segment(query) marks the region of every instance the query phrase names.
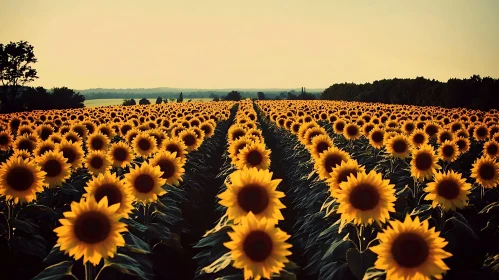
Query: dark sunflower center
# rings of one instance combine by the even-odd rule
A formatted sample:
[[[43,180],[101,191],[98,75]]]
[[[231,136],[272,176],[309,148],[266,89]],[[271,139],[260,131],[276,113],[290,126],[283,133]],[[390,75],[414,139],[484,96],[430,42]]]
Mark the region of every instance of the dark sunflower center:
[[[323,133],[317,132],[313,132],[309,134],[309,138],[308,139],[309,143],[311,142],[313,138],[322,134]]]
[[[18,149],[21,150],[26,150],[31,153],[33,151],[34,147],[33,142],[31,140],[27,139],[20,141],[18,145]]]
[[[8,140],[9,138],[5,135],[1,135],[0,138],[0,145],[4,145],[8,144]]]
[[[237,196],[238,203],[243,210],[247,212],[253,212],[254,214],[258,214],[264,211],[267,207],[269,203],[269,198],[267,190],[263,187],[256,185],[249,185],[242,188],[239,192]]]
[[[357,127],[352,125],[353,126],[348,126],[346,131],[349,136],[356,136],[358,134],[358,130]]]
[[[45,147],[41,147],[39,153],[39,155],[43,155],[46,152],[51,151],[54,149],[50,146],[43,146]]]
[[[360,184],[354,188],[350,194],[349,199],[350,202],[354,208],[364,211],[371,210],[377,206],[380,199],[379,193],[375,187],[369,184]]]
[[[407,268],[413,268],[418,266],[424,263],[427,259],[429,255],[429,249],[428,245],[424,239],[420,236],[414,233],[403,233],[397,237],[394,241],[392,245],[391,252],[395,261],[401,266]]]
[[[416,134],[415,136],[414,134],[413,141],[418,144],[422,144],[425,140],[425,139],[424,135],[420,134]]]
[[[233,133],[233,140],[235,140],[239,138],[240,137],[244,136],[245,134],[245,132],[243,131],[238,131],[240,130],[236,131]]]
[[[326,150],[329,149],[329,144],[326,142],[319,142],[316,147],[316,151],[320,154]]]
[[[151,144],[149,140],[147,139],[140,139],[138,142],[138,144],[139,148],[143,151],[147,151],[151,148]]]
[[[163,173],[161,177],[164,179],[167,179],[173,176],[175,172],[176,169],[174,164],[171,160],[165,159],[161,160],[157,163]]]
[[[98,243],[105,240],[111,232],[111,222],[105,214],[95,211],[91,211],[83,214],[77,217],[74,225],[74,233],[77,238],[81,241],[85,243],[92,244]]]
[[[207,126],[202,126],[201,128],[207,136],[208,135],[212,132],[210,131],[212,131],[211,126],[205,125]]]
[[[409,132],[413,131],[415,127],[414,124],[410,123],[409,123],[405,125],[405,130]]]
[[[451,140],[452,137],[450,133],[444,133],[440,135],[440,141],[443,142],[447,140]]]
[[[483,127],[479,127],[476,131],[476,134],[481,137],[485,137],[486,136],[488,131],[487,128]]]
[[[166,146],[166,150],[172,153],[176,152],[176,156],[179,157],[180,155],[180,151],[181,151],[179,147],[177,145],[173,144],[170,144]]]
[[[128,155],[127,150],[123,148],[115,148],[113,152],[113,158],[116,160],[121,162],[126,160]]]
[[[13,189],[17,191],[24,191],[30,188],[32,185],[34,181],[34,177],[32,172],[28,169],[23,167],[16,167],[8,171],[6,179],[7,184]]]
[[[337,123],[336,126],[335,126],[338,131],[343,131],[343,130],[345,126],[345,124],[343,123]]]
[[[91,143],[92,149],[95,150],[100,150],[102,149],[104,145],[104,141],[102,139],[98,138],[94,138]]]
[[[75,143],[79,140],[78,139],[76,136],[72,135],[67,135],[66,138],[66,140],[70,141],[74,143]]]
[[[244,241],[243,245],[243,249],[245,253],[248,258],[255,262],[260,262],[264,261],[272,254],[273,244],[272,240],[268,234],[262,231],[256,230],[258,231],[253,231],[248,234]]]
[[[397,153],[402,153],[406,152],[406,151],[408,147],[407,143],[403,140],[395,140],[393,144],[393,150]]]
[[[76,160],[77,155],[73,148],[64,148],[62,149],[63,155],[67,160],[67,162],[71,164],[72,163]]]
[[[341,156],[337,154],[331,154],[327,156],[325,160],[324,167],[328,173],[333,171],[332,170],[332,169],[341,164],[342,160],[343,160]]]
[[[466,147],[466,143],[465,140],[459,140],[457,141],[456,142],[456,143],[458,147],[460,150],[465,148]]]
[[[494,166],[490,164],[482,164],[479,168],[478,172],[480,177],[484,179],[485,180],[489,180],[493,179],[495,174],[496,174],[496,170]]]
[[[146,174],[141,174],[137,176],[134,182],[134,186],[137,191],[143,193],[148,193],[153,190],[154,186],[154,180],[150,175]]]
[[[432,125],[431,126],[427,126],[425,130],[428,135],[431,136],[435,135],[438,131],[437,127]]]
[[[421,153],[416,156],[415,163],[417,169],[420,170],[424,171],[430,169],[432,165],[433,161],[433,159],[431,155],[427,153]]]
[[[112,184],[105,184],[97,188],[94,195],[97,202],[99,202],[102,198],[107,197],[109,206],[117,203],[121,203],[122,201],[122,194],[120,190],[116,185]]]
[[[487,148],[487,154],[492,155],[494,155],[498,153],[498,149],[497,145],[491,144],[493,145],[489,145]]]
[[[61,163],[57,160],[53,159],[52,160],[48,160],[43,166],[42,170],[46,172],[48,174],[45,176],[50,177],[55,177],[59,175],[61,173],[62,169]]]
[[[451,157],[454,153],[454,148],[452,146],[448,145],[446,146],[444,146],[442,150],[444,156],[447,157]]]
[[[255,150],[249,152],[246,157],[247,162],[252,166],[257,166],[262,163],[263,158],[260,152]]]
[[[184,142],[188,147],[194,145],[196,142],[196,137],[194,135],[188,134],[184,136],[182,140],[184,141]]]
[[[45,129],[42,129],[40,136],[41,139],[44,140],[49,139],[47,138],[51,135],[52,131],[49,129],[43,128]]]
[[[104,164],[104,162],[102,158],[98,156],[91,158],[90,164],[93,168],[98,169],[102,168],[102,167]]]
[[[383,133],[378,131],[372,133],[371,138],[375,143],[379,143],[383,141]]]
[[[450,199],[455,199],[460,193],[460,189],[459,185],[455,180],[449,179],[445,179],[438,183],[437,187],[437,191],[438,195],[447,199],[452,200]]]
[[[352,174],[355,176],[357,175],[357,169],[346,169],[344,170],[343,170],[339,173],[337,183],[340,184],[341,182],[345,182],[347,181],[349,176]]]

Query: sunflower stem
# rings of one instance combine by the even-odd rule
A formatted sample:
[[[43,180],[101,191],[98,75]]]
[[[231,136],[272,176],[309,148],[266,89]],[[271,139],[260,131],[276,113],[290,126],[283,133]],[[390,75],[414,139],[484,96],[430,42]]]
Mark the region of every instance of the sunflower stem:
[[[11,201],[8,201],[6,202],[8,214],[7,216],[8,232],[8,240],[12,239],[11,238],[12,232],[11,225],[11,221],[10,221],[12,216]]]
[[[87,261],[85,264],[85,280],[94,280],[93,276],[94,268],[93,264]]]
[[[363,243],[362,234],[362,225],[359,225],[357,228],[357,233],[359,245],[359,252],[363,252],[363,248],[362,243]]]
[[[444,209],[442,207],[438,207],[440,208],[441,215],[440,216],[440,224],[439,228],[440,232],[443,232],[445,225],[445,215],[446,217]]]

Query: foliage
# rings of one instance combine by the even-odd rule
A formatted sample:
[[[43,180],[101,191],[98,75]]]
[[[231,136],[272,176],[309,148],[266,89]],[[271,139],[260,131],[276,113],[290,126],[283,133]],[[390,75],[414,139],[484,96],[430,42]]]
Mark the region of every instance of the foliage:
[[[139,101],[139,105],[146,105],[150,104],[150,101],[146,98],[141,98]]]
[[[130,106],[135,105],[137,104],[135,100],[136,99],[127,99],[123,100],[122,106]]]

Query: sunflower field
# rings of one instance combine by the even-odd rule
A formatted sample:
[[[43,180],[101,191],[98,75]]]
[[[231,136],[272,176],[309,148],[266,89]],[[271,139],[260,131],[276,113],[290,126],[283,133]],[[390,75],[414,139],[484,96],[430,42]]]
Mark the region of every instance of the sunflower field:
[[[499,113],[495,110],[485,111],[338,101],[245,101],[170,103],[153,105],[117,106],[29,112],[0,115],[0,279],[63,279],[221,279],[499,279]]]

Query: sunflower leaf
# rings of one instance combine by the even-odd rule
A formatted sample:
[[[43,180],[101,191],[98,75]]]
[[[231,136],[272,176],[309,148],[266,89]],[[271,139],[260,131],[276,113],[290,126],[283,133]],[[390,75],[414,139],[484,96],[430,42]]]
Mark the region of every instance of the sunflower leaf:
[[[72,269],[74,262],[75,261],[70,260],[68,261],[63,261],[47,267],[31,280],[56,280],[60,279],[65,278],[68,276],[70,276],[77,280],[79,279],[72,273]]]
[[[368,268],[372,267],[377,257],[372,251],[368,250],[360,252],[355,248],[350,248],[347,252],[346,256],[347,258],[348,265],[353,273],[357,279],[363,279],[364,276]]]
[[[44,238],[39,235],[29,235],[31,236],[21,237],[17,236],[9,240],[9,244],[14,251],[18,251],[36,256],[42,259],[46,256],[47,252],[47,242]]]
[[[490,212],[494,212],[492,213],[499,212],[499,202],[493,202],[484,207],[479,213],[480,214],[488,214]]]
[[[366,272],[362,280],[366,280],[377,279],[382,278],[386,273],[387,272],[383,270],[379,270],[373,267],[370,267]]]
[[[114,258],[110,259],[105,259],[104,265],[102,269],[107,268],[105,267],[110,267],[124,274],[137,276],[141,279],[151,279],[153,276],[143,271],[139,262],[133,258],[124,254],[118,253]]]

